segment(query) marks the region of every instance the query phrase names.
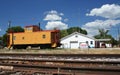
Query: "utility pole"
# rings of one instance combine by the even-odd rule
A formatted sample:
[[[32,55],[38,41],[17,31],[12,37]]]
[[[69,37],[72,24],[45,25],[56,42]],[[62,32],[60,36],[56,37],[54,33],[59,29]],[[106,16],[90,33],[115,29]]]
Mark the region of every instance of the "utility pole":
[[[118,42],[120,48],[120,31],[118,26]]]
[[[39,30],[41,30],[40,22],[38,23],[39,27]]]
[[[14,33],[12,29],[11,28],[11,21],[8,21],[8,27],[9,25],[8,33],[12,33],[12,48],[14,44]],[[10,45],[10,40],[11,40],[9,36],[9,43]]]
[[[11,21],[8,21],[8,32],[6,33],[10,33],[11,31],[10,26],[11,28]],[[11,35],[7,36],[7,42],[8,40],[7,45],[11,44],[10,43],[10,36]],[[9,49],[10,51],[10,48]]]
[[[8,27],[8,32],[10,32],[11,28],[10,30],[11,25],[11,21],[8,21],[8,25],[9,29]]]

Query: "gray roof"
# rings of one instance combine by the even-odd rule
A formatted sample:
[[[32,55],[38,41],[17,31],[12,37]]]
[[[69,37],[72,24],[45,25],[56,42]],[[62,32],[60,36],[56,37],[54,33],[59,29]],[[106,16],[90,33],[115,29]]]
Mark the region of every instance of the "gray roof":
[[[96,39],[96,41],[110,41],[112,39]]]
[[[86,37],[92,39],[96,41],[110,41],[110,39],[96,39],[92,37],[90,37],[84,34],[82,34],[78,32],[73,32],[73,33],[62,38],[61,37],[61,41],[67,38],[76,34]]]
[[[63,40],[67,38],[76,34],[86,37],[91,39],[96,40],[95,38],[87,36],[87,35],[79,33],[80,32],[73,32],[73,33],[62,38],[60,39]]]

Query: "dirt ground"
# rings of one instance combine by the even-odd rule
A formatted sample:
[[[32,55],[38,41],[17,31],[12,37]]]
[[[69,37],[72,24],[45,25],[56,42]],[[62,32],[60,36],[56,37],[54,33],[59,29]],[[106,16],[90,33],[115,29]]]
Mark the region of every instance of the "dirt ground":
[[[4,49],[0,49],[0,53],[35,53],[39,54],[37,53],[42,54],[120,54],[120,48],[93,48],[89,49],[46,49],[42,50],[38,49],[34,49],[28,50],[30,49],[22,50],[24,49],[18,50],[12,50]]]

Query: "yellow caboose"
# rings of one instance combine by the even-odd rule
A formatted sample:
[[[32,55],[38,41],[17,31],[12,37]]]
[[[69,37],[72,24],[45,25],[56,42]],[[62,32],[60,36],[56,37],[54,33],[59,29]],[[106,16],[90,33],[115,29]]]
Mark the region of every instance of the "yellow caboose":
[[[35,25],[29,25],[31,26],[27,26],[24,28],[24,32],[18,32],[16,33],[12,32],[8,34],[8,48],[9,48],[13,47],[14,49],[17,48],[17,49],[26,48],[29,46],[34,47],[40,47],[41,49],[44,48],[55,48],[59,46],[60,46],[60,39],[59,41],[60,37],[60,31],[58,30],[40,30],[39,26]]]

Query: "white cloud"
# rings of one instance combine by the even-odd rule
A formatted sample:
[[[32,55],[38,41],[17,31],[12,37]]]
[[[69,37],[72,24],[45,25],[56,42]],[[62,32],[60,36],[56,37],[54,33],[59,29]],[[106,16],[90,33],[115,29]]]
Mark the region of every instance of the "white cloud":
[[[69,26],[61,21],[65,21],[64,22],[68,20],[69,19],[64,19],[61,17],[65,15],[62,13],[58,13],[58,12],[54,10],[50,10],[52,11],[47,12],[45,17],[44,20],[47,21],[48,21],[45,27],[47,28],[45,29],[55,29],[53,28],[62,29],[67,29],[68,27]]]
[[[59,15],[63,16],[65,14],[61,13]]]
[[[88,35],[93,36],[97,34],[98,34],[98,29],[104,28],[105,29],[109,29],[113,26],[115,26],[119,24],[120,24],[120,20],[104,20],[106,21],[102,20],[96,20],[92,22],[89,22],[84,25],[83,26],[82,28],[86,30],[87,30],[88,34]]]
[[[44,19],[44,20],[53,21],[57,20],[61,21],[62,19],[61,15],[62,16],[65,14],[61,13],[56,12],[58,11],[52,10],[48,12],[47,13],[47,14],[45,18]]]
[[[62,29],[67,29],[68,27],[68,25],[60,21],[49,21],[46,26],[46,29],[55,29],[53,28]]]
[[[105,18],[112,19],[120,18],[120,5],[112,4],[107,4],[103,5],[103,6],[99,8],[95,8],[90,11],[90,13],[87,13],[86,16],[100,16]]]
[[[47,13],[51,14],[58,14],[58,12],[54,10],[52,10]]]
[[[65,20],[64,18],[64,22],[67,22],[68,21],[67,17]]]
[[[59,16],[55,14],[49,14],[43,19],[46,20],[54,21],[57,20],[61,20],[63,19]]]

